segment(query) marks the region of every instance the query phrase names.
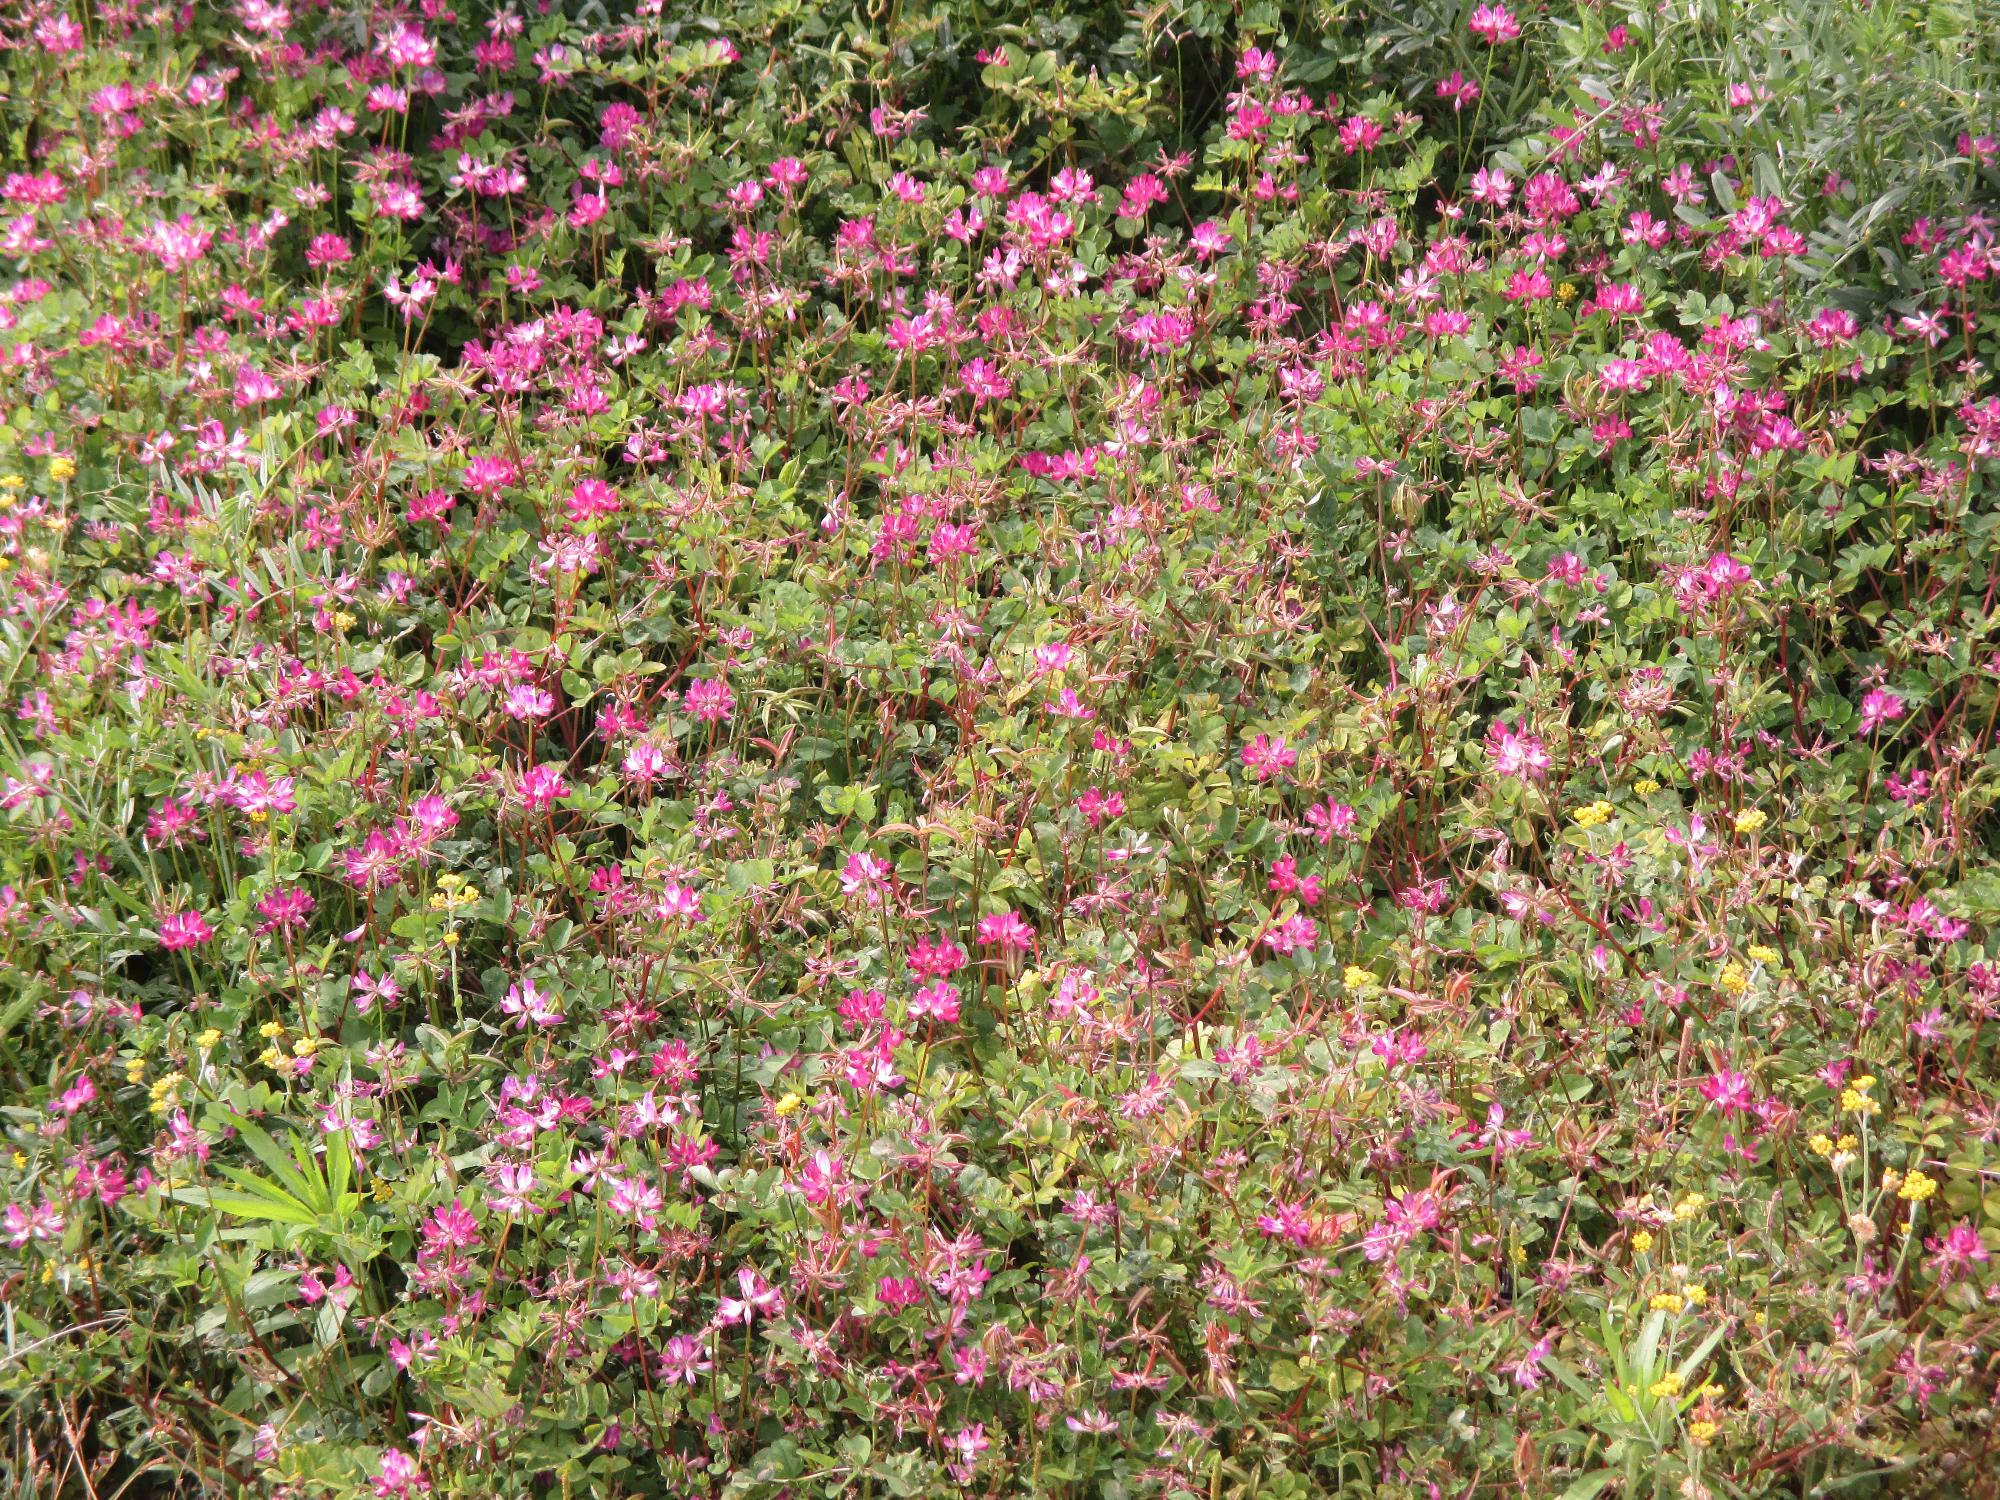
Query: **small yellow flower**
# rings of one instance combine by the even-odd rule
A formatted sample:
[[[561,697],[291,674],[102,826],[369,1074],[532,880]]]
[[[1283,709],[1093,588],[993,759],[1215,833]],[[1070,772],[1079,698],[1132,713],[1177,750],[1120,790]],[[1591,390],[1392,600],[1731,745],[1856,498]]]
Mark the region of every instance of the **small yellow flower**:
[[[1670,1372],[1650,1386],[1650,1394],[1656,1398],[1673,1398],[1682,1394],[1684,1386],[1682,1379],[1677,1373]]]
[[[1767,1314],[1760,1310],[1753,1313],[1751,1317],[1751,1322],[1758,1327],[1763,1327],[1768,1323]]]
[[[17,1149],[12,1154],[12,1164],[17,1170],[26,1168],[28,1159],[24,1152]]]
[[[135,1084],[143,1080],[146,1070],[146,1060],[142,1057],[134,1057],[128,1061],[126,1068],[126,1077],[128,1082]]]
[[[1688,1284],[1683,1289],[1683,1294],[1690,1305],[1699,1307],[1704,1304],[1709,1297],[1705,1287],[1700,1284]]]
[[[1759,809],[1747,809],[1737,814],[1734,820],[1735,831],[1742,834],[1753,834],[1765,827],[1768,821],[1767,813]]]
[[[1722,1388],[1712,1380],[1699,1387],[1696,1394],[1701,1398],[1712,1401],[1719,1400],[1723,1394]]]
[[[1555,298],[1560,305],[1566,305],[1578,295],[1578,289],[1573,282],[1565,281],[1556,287]]]
[[[459,943],[459,934],[455,932],[449,932],[444,935],[443,940],[444,945],[450,948],[455,948]]]
[[[1650,1251],[1654,1243],[1654,1236],[1648,1230],[1639,1230],[1631,1236],[1631,1243],[1633,1250],[1637,1253],[1643,1254]]]
[[[1840,1108],[1845,1112],[1872,1116],[1880,1113],[1880,1103],[1868,1097],[1858,1086],[1843,1090],[1840,1100]]]
[[[351,629],[355,623],[356,617],[347,611],[335,611],[331,617],[333,623],[337,629],[343,632]]]
[[[26,481],[23,476],[16,474],[9,474],[0,478],[0,487],[9,490],[18,490],[25,487]]]
[[[1677,1222],[1685,1222],[1693,1218],[1707,1205],[1708,1201],[1705,1196],[1699,1193],[1689,1193],[1674,1207],[1673,1216]]]
[[[1865,1074],[1854,1080],[1853,1086],[1858,1092],[1865,1094],[1869,1093],[1878,1081],[1875,1075]]]
[[[773,1112],[781,1118],[788,1117],[803,1107],[804,1101],[800,1095],[795,1092],[788,1092],[774,1103]]]
[[[1851,1134],[1843,1134],[1837,1142],[1837,1149],[1844,1152],[1852,1152],[1858,1148],[1858,1137]]]
[[[284,1059],[282,1054],[275,1048],[266,1048],[259,1056],[258,1061],[264,1066],[275,1069],[283,1065]]]
[[[1781,956],[1779,951],[1766,945],[1752,945],[1747,950],[1747,956],[1754,962],[1767,966],[1776,963]]]
[[[272,1040],[282,1036],[285,1029],[282,1023],[275,1021],[268,1021],[260,1026],[258,1032],[259,1036],[267,1040]]]
[[[77,472],[77,467],[74,461],[66,456],[58,456],[49,463],[49,472],[52,479],[59,483],[64,483],[74,478]]]
[[[1810,1149],[1817,1155],[1823,1157],[1830,1157],[1835,1149],[1835,1144],[1832,1139],[1823,1133],[1813,1135],[1809,1142]]]
[[[1636,794],[1642,797],[1649,797],[1660,789],[1660,783],[1649,778],[1635,782],[1633,789]]]
[[[1936,1181],[1921,1171],[1913,1170],[1904,1179],[1898,1192],[1899,1198],[1913,1203],[1925,1201],[1935,1193],[1938,1185]]]
[[[1688,1430],[1690,1438],[1697,1446],[1706,1447],[1712,1442],[1718,1431],[1717,1423],[1703,1420],[1691,1423]]]
[[[1678,1314],[1684,1309],[1684,1300],[1680,1294],[1663,1292],[1653,1295],[1649,1302],[1649,1309],[1653,1311],[1664,1311]]]
[[[1572,818],[1577,826],[1587,829],[1605,824],[1614,815],[1615,809],[1609,801],[1598,800],[1577,809]]]
[[[1732,961],[1723,967],[1716,978],[1719,986],[1733,996],[1739,997],[1749,989],[1749,979],[1747,973],[1739,963]]]
[[[293,1055],[298,1058],[310,1058],[318,1051],[321,1044],[317,1038],[301,1037],[292,1046]]]
[[[151,1098],[150,1109],[153,1114],[165,1114],[172,1108],[179,1085],[185,1080],[179,1072],[171,1072],[164,1075],[151,1086],[150,1094]]]
[[[1348,989],[1358,992],[1363,992],[1379,987],[1379,981],[1373,973],[1359,965],[1347,965],[1343,973],[1343,982]]]
[[[196,1040],[197,1048],[205,1052],[212,1050],[218,1045],[222,1037],[220,1030],[212,1027],[200,1033]]]

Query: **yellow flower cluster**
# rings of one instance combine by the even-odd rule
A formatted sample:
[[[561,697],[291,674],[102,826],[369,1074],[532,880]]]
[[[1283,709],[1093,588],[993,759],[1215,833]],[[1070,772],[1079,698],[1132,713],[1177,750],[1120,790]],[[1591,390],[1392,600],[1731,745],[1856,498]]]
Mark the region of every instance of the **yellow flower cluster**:
[[[1778,950],[1765,945],[1751,945],[1747,950],[1747,956],[1754,962],[1768,966],[1777,962],[1781,956]]]
[[[1683,1379],[1676,1373],[1670,1372],[1650,1386],[1650,1394],[1656,1398],[1673,1398],[1682,1394],[1684,1387]]]
[[[259,1029],[259,1035],[272,1044],[259,1055],[258,1061],[265,1066],[276,1070],[290,1067],[283,1043],[285,1028],[279,1021],[265,1022]],[[313,1057],[323,1044],[320,1038],[302,1036],[290,1044],[290,1058],[303,1060]]]
[[[1585,829],[1599,826],[1609,821],[1616,810],[1609,801],[1598,800],[1577,809],[1572,818],[1576,825]]]
[[[186,1080],[180,1072],[174,1071],[163,1075],[151,1086],[149,1107],[152,1113],[159,1115],[167,1113],[174,1106],[178,1089]]]
[[[1640,1230],[1633,1234],[1631,1238],[1632,1249],[1637,1253],[1643,1254],[1650,1251],[1654,1243],[1654,1238],[1650,1231]]]
[[[1660,784],[1656,781],[1649,778],[1641,780],[1635,783],[1633,789],[1636,794],[1642,797],[1648,797],[1660,790]]]
[[[450,912],[478,902],[481,898],[480,892],[469,884],[465,877],[454,872],[447,872],[439,877],[439,889],[428,898],[428,908],[434,911]]]
[[[1768,822],[1768,815],[1760,809],[1747,809],[1737,814],[1734,819],[1735,831],[1742,834],[1753,834],[1765,827]]]
[[[1722,968],[1717,977],[1718,986],[1734,997],[1741,997],[1749,988],[1748,974],[1740,963],[1732,961]]]
[[[1709,1200],[1703,1194],[1692,1192],[1683,1197],[1673,1210],[1673,1217],[1678,1222],[1686,1222],[1694,1217],[1707,1205]]]
[[[1649,1302],[1649,1309],[1653,1311],[1663,1311],[1679,1314],[1684,1308],[1684,1299],[1680,1294],[1668,1292],[1653,1294]]]
[[[1372,972],[1358,965],[1347,965],[1343,973],[1343,982],[1348,989],[1357,993],[1363,993],[1379,987],[1380,982]]]
[[[1903,1180],[1898,1192],[1898,1197],[1905,1201],[1916,1203],[1925,1201],[1935,1193],[1938,1186],[1937,1182],[1922,1171],[1913,1170]]]
[[[1879,1102],[1870,1097],[1870,1092],[1878,1080],[1872,1075],[1862,1075],[1855,1080],[1852,1085],[1843,1090],[1840,1100],[1840,1107],[1843,1112],[1860,1114],[1866,1116],[1879,1115],[1881,1108]]]

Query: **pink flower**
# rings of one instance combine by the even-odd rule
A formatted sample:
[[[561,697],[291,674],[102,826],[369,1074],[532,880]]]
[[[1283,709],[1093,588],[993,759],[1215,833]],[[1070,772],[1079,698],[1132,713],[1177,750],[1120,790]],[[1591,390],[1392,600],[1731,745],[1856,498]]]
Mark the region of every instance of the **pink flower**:
[[[1882,725],[1902,718],[1907,710],[1904,700],[1897,695],[1884,689],[1875,689],[1866,694],[1860,706],[1860,733],[1869,734]]]
[[[1968,1273],[1971,1266],[1986,1263],[1990,1257],[1979,1231],[1962,1219],[1943,1236],[1926,1238],[1925,1247],[1931,1254],[1931,1266],[1942,1282],[1947,1284]]]
[[[415,1459],[400,1449],[390,1448],[383,1451],[380,1461],[379,1472],[372,1482],[378,1500],[400,1500],[404,1497],[426,1493],[431,1489],[430,1481],[422,1473]]]
[[[1496,720],[1487,733],[1487,748],[1493,759],[1494,767],[1500,774],[1526,780],[1543,780],[1552,762],[1540,738],[1518,732]]]
[[[954,1024],[959,1018],[961,1010],[961,997],[955,987],[941,980],[919,989],[910,1002],[908,1012],[912,1018],[932,1018],[943,1024]]]
[[[1481,5],[1475,8],[1468,23],[1468,29],[1494,47],[1516,39],[1520,34],[1520,26],[1514,15],[1502,5]]]
[[[558,769],[552,766],[538,765],[530,768],[522,774],[517,793],[522,806],[529,811],[540,811],[552,806],[553,802],[570,796],[571,792]]]
[[[1296,750],[1289,746],[1282,736],[1275,737],[1259,734],[1246,744],[1241,753],[1242,762],[1260,782],[1268,780],[1294,767],[1298,759]]]
[[[1755,1101],[1749,1079],[1739,1072],[1724,1070],[1703,1081],[1699,1087],[1701,1094],[1724,1115],[1749,1111]]]
[[[1503,1371],[1511,1374],[1518,1385],[1525,1390],[1536,1390],[1542,1383],[1541,1364],[1553,1349],[1553,1339],[1547,1335],[1540,1339],[1520,1358],[1502,1366]]]
[[[730,719],[734,704],[734,697],[725,679],[717,677],[695,681],[690,684],[684,693],[684,704],[690,716],[698,722],[721,722]]]
[[[213,930],[198,911],[172,913],[160,922],[160,942],[167,951],[179,951],[207,941],[213,936]]]
[[[467,465],[463,475],[464,487],[476,496],[490,498],[516,482],[519,472],[517,466],[507,459],[494,455],[482,455],[472,459]]]
[[[978,925],[977,934],[979,942],[996,945],[1004,952],[1027,951],[1036,945],[1036,933],[1018,914],[1011,911],[1001,911],[982,918]]]
[[[303,930],[316,904],[315,900],[302,887],[289,887],[273,891],[258,902],[255,909],[267,919],[255,929],[258,934]]]
[[[717,1323],[725,1325],[740,1323],[747,1325],[758,1315],[771,1316],[783,1306],[782,1295],[762,1279],[752,1267],[741,1267],[738,1274],[739,1297],[725,1296],[719,1299],[716,1316]]]
[[[1262,942],[1275,954],[1285,956],[1301,950],[1309,951],[1317,946],[1319,935],[1315,921],[1301,914],[1296,914],[1264,932]]]
[[[678,1334],[668,1340],[658,1360],[657,1372],[668,1385],[683,1382],[691,1386],[698,1384],[701,1376],[714,1368],[701,1340],[691,1335]]]
[[[533,979],[529,978],[510,986],[502,1002],[502,1012],[514,1018],[519,1029],[526,1030],[532,1025],[545,1028],[560,1024],[564,1018],[554,995],[540,991]]]
[[[841,878],[842,891],[848,895],[861,894],[871,908],[880,906],[883,892],[889,885],[890,867],[880,858],[865,852],[849,854]]]

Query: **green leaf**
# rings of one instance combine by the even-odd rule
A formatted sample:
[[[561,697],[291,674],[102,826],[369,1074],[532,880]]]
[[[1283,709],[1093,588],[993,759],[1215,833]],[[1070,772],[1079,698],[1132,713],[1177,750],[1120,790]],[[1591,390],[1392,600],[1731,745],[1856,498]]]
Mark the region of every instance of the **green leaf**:
[[[1616,1471],[1606,1468],[1584,1475],[1573,1481],[1563,1492],[1561,1500],[1592,1500],[1617,1478]]]

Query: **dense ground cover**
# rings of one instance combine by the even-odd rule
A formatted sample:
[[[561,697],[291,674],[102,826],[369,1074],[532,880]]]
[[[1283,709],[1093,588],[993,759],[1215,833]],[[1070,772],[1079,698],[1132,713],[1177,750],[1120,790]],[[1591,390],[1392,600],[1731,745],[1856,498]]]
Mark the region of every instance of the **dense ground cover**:
[[[1995,1468],[2000,1002],[2000,622],[1996,39],[1973,4],[1154,8],[740,0],[706,17],[605,5],[32,4],[0,15],[0,261],[0,1029],[6,1469],[20,1494],[1380,1496],[1980,1493]]]

